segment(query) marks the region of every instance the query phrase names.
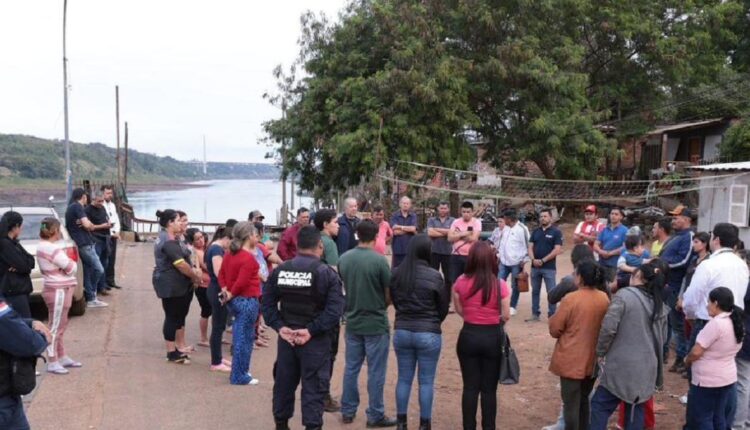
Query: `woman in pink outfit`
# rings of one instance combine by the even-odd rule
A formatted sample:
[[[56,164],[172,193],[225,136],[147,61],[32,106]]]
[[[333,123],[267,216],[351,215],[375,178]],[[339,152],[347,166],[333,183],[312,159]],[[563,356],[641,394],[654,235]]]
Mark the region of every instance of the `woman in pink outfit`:
[[[79,362],[75,361],[65,354],[63,342],[63,337],[68,321],[68,316],[77,282],[76,274],[78,265],[56,244],[61,238],[60,222],[55,218],[49,217],[42,220],[40,231],[40,242],[37,248],[37,259],[44,282],[42,295],[49,311],[49,323],[52,339],[47,349],[48,355],[47,372],[61,375],[69,373],[68,368],[77,368],[83,365]]]

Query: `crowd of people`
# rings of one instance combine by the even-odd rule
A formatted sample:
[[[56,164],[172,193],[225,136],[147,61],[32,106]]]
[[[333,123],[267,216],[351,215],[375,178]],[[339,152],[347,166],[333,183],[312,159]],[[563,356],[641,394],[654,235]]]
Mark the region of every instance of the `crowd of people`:
[[[341,215],[330,209],[297,211],[295,223],[275,243],[265,231],[263,214],[252,210],[246,221],[229,220],[211,236],[188,226],[187,213],[169,208],[157,212],[161,230],[154,244],[153,286],[164,310],[163,335],[168,363],[187,364],[196,348],[186,342],[186,320],[194,295],[200,305],[199,345],[211,349],[210,371],[224,372],[232,385],[257,385],[260,377],[274,377],[272,414],[278,430],[289,429],[298,386],[302,385],[302,422],[306,429],[322,429],[324,412],[339,412],[343,423],[353,423],[360,405],[359,374],[367,360],[367,428],[406,427],[412,386],[417,376],[420,430],[432,429],[434,386],[443,344],[441,325],[450,312],[464,319],[455,347],[462,378],[461,408],[463,429],[495,429],[498,424],[498,386],[509,319],[517,314],[523,281],[531,285],[531,313],[526,324],[542,322],[541,296],[544,283],[547,299],[546,319],[550,335],[556,342],[548,371],[560,378],[561,409],[558,421],[544,430],[581,429],[605,430],[612,414],[618,409],[620,429],[656,429],[654,393],[663,387],[664,369],[685,377],[685,429],[750,428],[750,313],[743,312],[750,297],[747,259],[737,226],[718,222],[710,232],[694,232],[691,210],[681,205],[653,225],[650,251],[643,230],[623,225],[623,209],[611,207],[606,222],[600,222],[596,206],[589,205],[573,234],[572,273],[558,279],[557,260],[566,244],[549,208],[539,211],[539,226],[529,231],[513,208],[505,210],[488,240],[482,240],[482,224],[471,201],[462,202],[458,219],[450,216],[450,204],[441,201],[421,231],[409,197],[403,197],[388,222],[381,205],[362,218],[355,198],[346,199]],[[115,257],[119,221],[108,213],[112,189],[102,188],[90,199],[83,190],[75,190],[65,216],[67,231],[78,246],[83,265],[86,300],[92,309],[108,306],[99,297],[116,287],[107,270]],[[49,217],[41,222],[37,260],[44,278],[43,298],[49,307],[49,327],[26,321],[23,326],[45,339],[50,373],[63,374],[83,365],[66,355],[63,339],[76,280],[76,264],[54,245],[61,235],[60,221]],[[6,307],[29,319],[30,273],[36,263],[17,241],[24,219],[10,211],[0,219],[0,275],[3,299],[0,303],[0,331],[6,323]],[[268,346],[268,327],[279,333],[273,376],[252,373],[253,349]],[[383,399],[391,344],[397,360],[396,417],[386,413]],[[329,389],[341,338],[344,350],[342,393],[338,401]],[[231,329],[231,358],[223,356],[224,334]],[[387,307],[394,305],[395,319],[390,321]]]

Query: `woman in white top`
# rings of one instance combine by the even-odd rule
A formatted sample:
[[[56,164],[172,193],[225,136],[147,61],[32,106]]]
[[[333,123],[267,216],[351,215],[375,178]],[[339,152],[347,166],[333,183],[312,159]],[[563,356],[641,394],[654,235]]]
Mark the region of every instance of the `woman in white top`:
[[[47,372],[61,375],[69,373],[68,368],[77,368],[83,365],[79,362],[75,361],[65,354],[63,342],[63,337],[68,321],[68,316],[77,282],[76,274],[78,265],[56,244],[61,238],[60,222],[55,218],[49,217],[42,220],[40,230],[40,242],[37,248],[37,258],[44,282],[42,295],[49,311],[49,322],[52,339],[47,349],[48,355]]]

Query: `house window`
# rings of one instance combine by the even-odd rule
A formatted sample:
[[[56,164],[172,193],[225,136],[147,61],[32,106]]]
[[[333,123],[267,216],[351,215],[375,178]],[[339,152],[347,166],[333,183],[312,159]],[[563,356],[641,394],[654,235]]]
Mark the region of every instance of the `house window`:
[[[742,184],[735,184],[730,186],[729,222],[739,227],[748,227],[748,185]]]

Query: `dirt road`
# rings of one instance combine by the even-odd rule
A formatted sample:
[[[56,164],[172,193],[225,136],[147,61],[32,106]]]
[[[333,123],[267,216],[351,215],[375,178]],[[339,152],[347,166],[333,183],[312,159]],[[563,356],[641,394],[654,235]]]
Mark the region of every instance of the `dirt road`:
[[[68,376],[46,375],[29,406],[28,413],[33,429],[272,429],[271,400],[272,384],[271,371],[275,356],[275,333],[271,348],[254,350],[252,360],[252,374],[261,380],[258,386],[231,386],[226,375],[209,372],[209,351],[199,346],[189,367],[165,363],[161,328],[163,312],[151,286],[152,244],[127,244],[118,251],[118,274],[123,290],[115,292],[108,300],[111,304],[110,308],[89,310],[85,316],[73,319],[66,334],[66,349],[70,355],[84,363],[83,369],[74,369]],[[555,420],[560,407],[558,379],[547,370],[554,343],[547,333],[546,319],[540,323],[523,323],[530,313],[530,294],[522,294],[518,315],[512,319],[507,328],[521,362],[522,376],[520,385],[500,387],[498,429],[537,430]],[[444,342],[436,381],[433,429],[457,429],[461,427],[461,377],[455,350],[456,340],[462,323],[459,316],[451,314],[444,324]],[[657,429],[678,429],[685,410],[673,396],[685,394],[688,383],[668,373],[666,389],[657,396],[657,402],[665,408],[657,416]],[[325,414],[325,429],[365,429],[364,410],[367,400],[363,370],[360,386],[362,401],[355,423],[347,426],[341,424],[339,414]],[[391,350],[385,392],[386,414],[395,415],[394,399],[396,376],[395,354]],[[194,344],[198,341],[198,306],[195,300],[189,317],[188,340]],[[342,342],[332,383],[333,394],[340,395],[344,348]],[[418,428],[418,405],[415,380],[409,414],[411,428]],[[558,276],[571,272],[568,252],[559,258]],[[301,429],[298,400],[296,416],[290,423],[293,429]]]

